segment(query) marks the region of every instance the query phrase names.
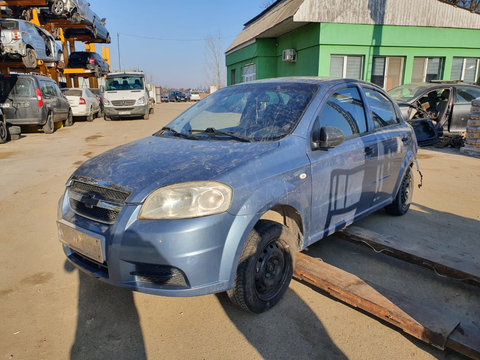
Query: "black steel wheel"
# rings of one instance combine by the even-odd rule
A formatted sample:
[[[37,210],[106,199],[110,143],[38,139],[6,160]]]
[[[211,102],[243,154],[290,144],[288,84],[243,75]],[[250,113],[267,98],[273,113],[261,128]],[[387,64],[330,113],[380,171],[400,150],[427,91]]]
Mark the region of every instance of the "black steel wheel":
[[[4,143],[8,141],[9,133],[7,129],[6,123],[2,120],[0,120],[0,143]]]
[[[26,50],[26,54],[23,58],[22,56],[22,61],[26,68],[33,69],[35,69],[37,66],[37,59],[35,50],[29,47]]]
[[[388,214],[399,216],[403,215],[407,213],[411,204],[413,195],[414,183],[413,175],[410,166],[406,172],[402,180],[400,187],[396,196],[393,202],[385,208]]]
[[[55,128],[54,125],[53,114],[50,112],[47,117],[47,121],[46,122],[43,126],[42,129],[45,134],[51,134],[53,133]]]
[[[64,2],[61,0],[54,0],[50,8],[51,11],[54,15],[59,16],[63,14],[64,10]]]
[[[269,309],[279,302],[288,287],[293,274],[296,246],[293,245],[293,236],[285,226],[271,221],[261,220],[257,224],[248,237],[241,256],[233,288],[227,292],[230,300],[244,310],[255,313],[260,313]]]

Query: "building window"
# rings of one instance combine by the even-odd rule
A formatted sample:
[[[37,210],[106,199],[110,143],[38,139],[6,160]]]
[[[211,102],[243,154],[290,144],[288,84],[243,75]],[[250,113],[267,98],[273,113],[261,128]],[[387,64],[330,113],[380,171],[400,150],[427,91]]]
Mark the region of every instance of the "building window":
[[[231,84],[234,85],[236,84],[236,69],[232,69],[231,72]]]
[[[414,59],[412,77],[412,83],[417,82],[428,82],[434,80],[440,80],[442,76],[443,64],[443,58],[437,57],[425,58],[427,57],[415,57]]]
[[[373,57],[372,71],[371,82],[376,84],[381,87],[385,88],[387,91],[402,84],[403,71],[404,67],[404,57]]]
[[[363,56],[331,55],[330,62],[330,77],[335,78],[343,78],[358,79],[362,79],[363,69]]]
[[[478,75],[480,59],[476,58],[460,58],[454,57],[453,59],[451,73],[451,80],[459,80],[470,83],[475,83],[478,78]]]
[[[251,65],[244,66],[242,69],[242,81],[243,83],[252,81],[256,80],[256,66],[255,64],[251,64]]]

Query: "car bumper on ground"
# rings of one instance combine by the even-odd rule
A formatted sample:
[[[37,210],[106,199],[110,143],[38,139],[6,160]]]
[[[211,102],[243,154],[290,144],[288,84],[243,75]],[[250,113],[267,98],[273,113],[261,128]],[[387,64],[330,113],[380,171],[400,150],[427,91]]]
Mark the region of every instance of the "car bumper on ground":
[[[142,116],[146,114],[147,114],[148,109],[148,105],[144,105],[140,106],[120,107],[104,106],[104,112],[106,116],[111,117],[131,117]]]
[[[60,240],[63,244],[64,251],[68,258],[74,265],[106,282],[140,292],[166,296],[195,296],[224,291],[229,288],[229,274],[222,273],[222,261],[226,240],[231,238],[230,227],[239,217],[226,213],[199,218],[175,220],[139,220],[138,215],[141,205],[127,205],[123,207],[116,222],[111,225],[104,224],[90,220],[73,212],[63,196],[59,204],[59,220],[57,221]],[[227,268],[233,268],[230,263]]]

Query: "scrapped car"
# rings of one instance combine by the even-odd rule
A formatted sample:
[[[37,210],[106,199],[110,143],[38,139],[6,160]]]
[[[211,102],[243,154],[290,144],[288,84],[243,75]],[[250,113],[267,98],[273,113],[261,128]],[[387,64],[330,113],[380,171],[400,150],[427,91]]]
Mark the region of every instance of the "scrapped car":
[[[68,64],[68,68],[82,68],[90,70],[98,77],[105,75],[109,72],[109,65],[104,60],[101,55],[95,52],[78,51],[80,52],[72,52],[69,57]]]
[[[93,94],[88,88],[69,88],[67,89],[62,89],[63,93],[68,100],[71,107],[73,117],[80,117],[85,118],[86,121],[91,122],[100,115],[101,111],[100,103],[98,99],[97,95]]]
[[[408,211],[413,195],[413,165],[416,160],[416,142],[413,130],[403,119],[398,107],[381,88],[369,83],[353,80],[321,80],[317,78],[283,78],[250,82],[221,89],[188,109],[152,136],[116,148],[87,161],[76,170],[66,184],[66,191],[59,201],[58,232],[66,256],[74,265],[111,284],[146,293],[169,296],[193,296],[226,291],[231,300],[244,310],[260,313],[274,306],[288,288],[294,267],[295,253],[359,219],[382,208],[395,215],[402,215]]]
[[[46,76],[37,74],[0,74],[0,106],[8,123],[15,125],[37,125],[41,127],[44,133],[50,134],[54,132],[55,128],[54,123],[63,121],[65,126],[71,126],[73,123],[72,113],[68,101],[62,93],[55,82],[50,78]]]
[[[58,44],[50,33],[28,21],[16,19],[0,19],[1,42],[0,46],[1,50],[1,55],[5,56],[13,60],[19,60],[21,59],[26,68],[33,69],[37,67],[37,60],[42,60],[48,62],[56,62],[63,61],[63,55],[59,48]]]
[[[423,146],[430,145],[438,141],[440,136],[445,136],[464,133],[466,130],[472,100],[480,96],[480,86],[471,85],[459,82],[434,82],[430,83],[414,83],[400,86],[389,91],[389,95],[398,103],[405,119],[412,125],[415,130],[419,145]]]

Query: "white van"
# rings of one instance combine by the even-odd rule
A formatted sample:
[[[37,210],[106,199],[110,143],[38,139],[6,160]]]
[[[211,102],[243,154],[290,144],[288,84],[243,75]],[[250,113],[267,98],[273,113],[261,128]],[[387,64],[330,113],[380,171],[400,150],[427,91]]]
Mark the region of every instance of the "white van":
[[[104,97],[104,116],[105,120],[143,116],[144,120],[149,119],[149,115],[153,110],[153,105],[149,100],[149,92],[145,84],[145,80],[144,73],[139,71],[129,71],[127,72],[121,72],[109,73],[106,79]]]

